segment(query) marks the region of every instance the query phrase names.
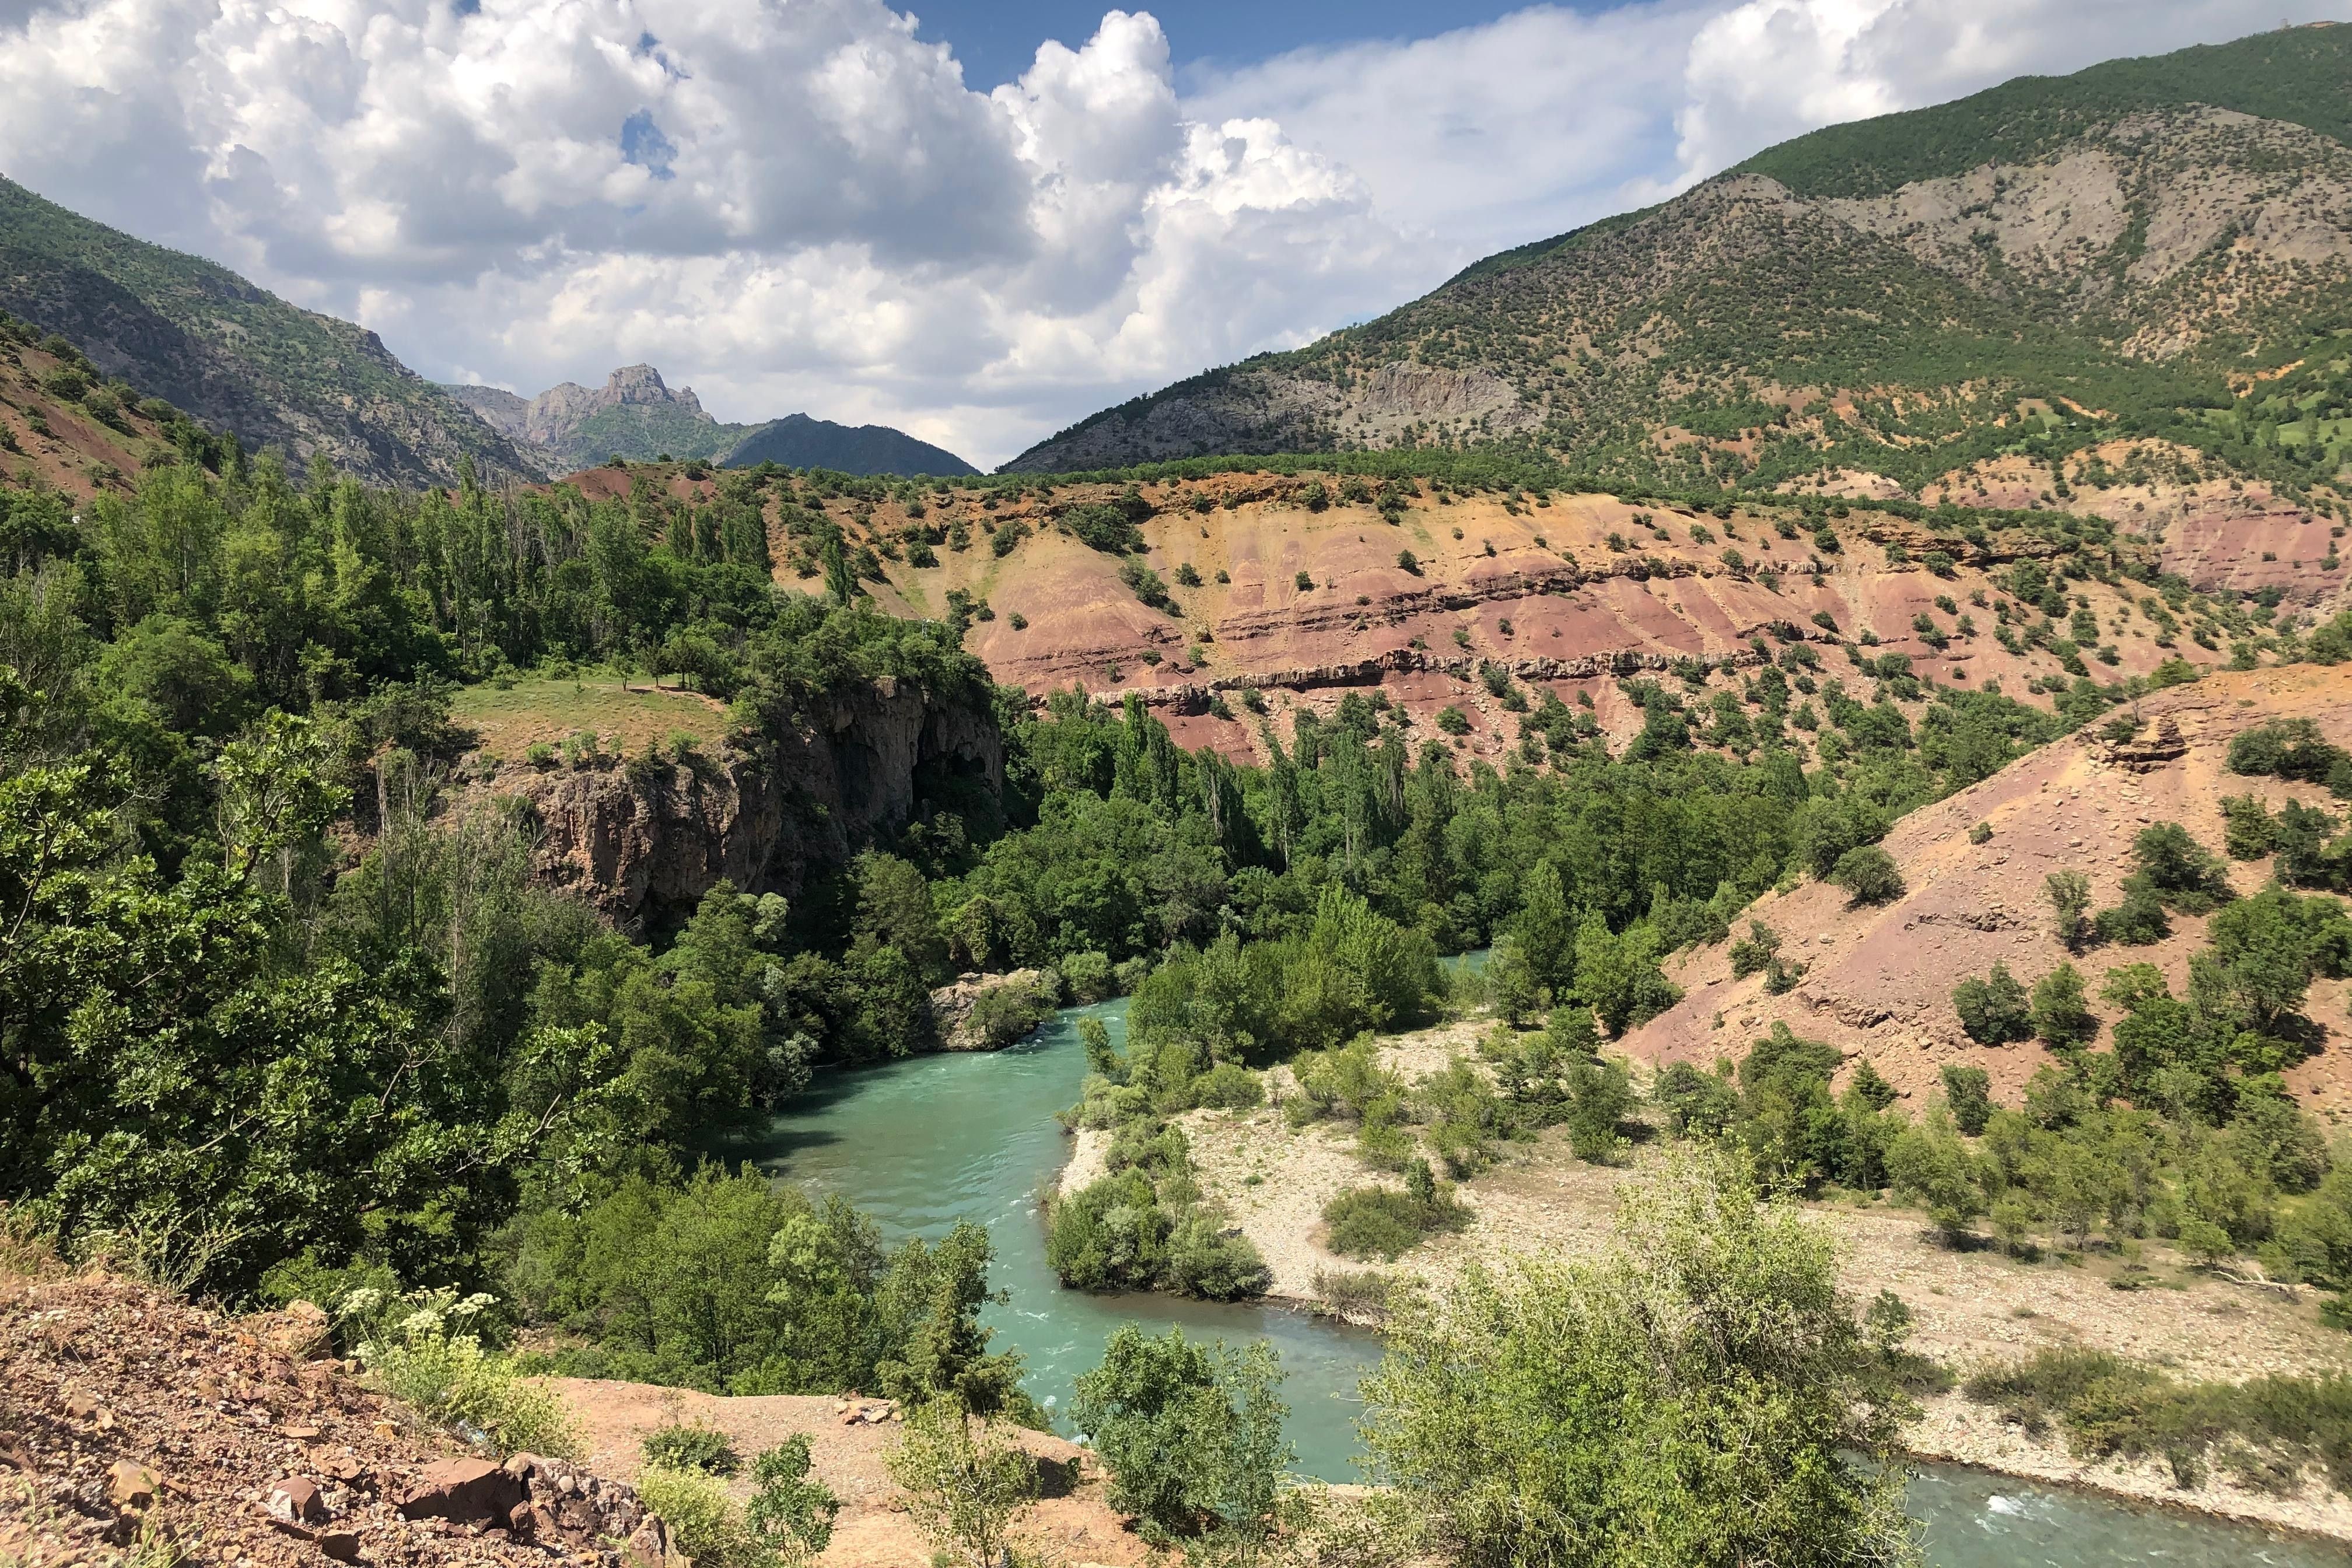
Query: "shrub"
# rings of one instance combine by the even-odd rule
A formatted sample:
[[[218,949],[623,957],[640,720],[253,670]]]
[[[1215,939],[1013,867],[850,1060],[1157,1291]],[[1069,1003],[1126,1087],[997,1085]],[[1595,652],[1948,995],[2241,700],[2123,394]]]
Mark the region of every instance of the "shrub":
[[[1990,1045],[2010,1044],[2030,1038],[2033,1033],[2028,994],[2002,963],[1996,963],[1986,979],[1969,977],[1956,987],[1951,1000],[1964,1032],[1977,1043]]]
[[[1891,855],[1880,846],[1870,844],[1849,849],[1838,859],[1828,879],[1849,895],[1850,907],[1885,904],[1901,896],[1906,888],[1900,872]]]
[[[2143,829],[2133,839],[2132,857],[2138,872],[2171,910],[2191,914],[2208,913],[2233,897],[2223,863],[2199,843],[2180,824],[2165,821]]]
[[[583,1452],[578,1426],[567,1405],[546,1384],[520,1376],[510,1357],[484,1348],[476,1326],[494,1302],[481,1293],[460,1300],[452,1289],[414,1292],[393,1304],[373,1289],[355,1291],[341,1303],[341,1314],[375,1324],[358,1348],[359,1358],[378,1387],[438,1425],[470,1427],[485,1434],[499,1453],[528,1452],[576,1459]]]
[[[1466,734],[1471,727],[1468,718],[1458,706],[1447,705],[1440,710],[1435,720],[1438,729],[1449,735],[1458,736]]]
[[[835,1520],[842,1505],[829,1489],[809,1478],[812,1466],[808,1436],[796,1434],[757,1456],[752,1466],[753,1490],[746,1518],[753,1535],[787,1563],[796,1563],[820,1555],[830,1542]]]
[[[1079,1005],[1090,1005],[1117,994],[1113,966],[1108,955],[1099,952],[1088,951],[1067,955],[1061,963],[1061,973],[1073,1002]]]
[[[1447,1563],[1664,1564],[1904,1562],[1910,1551],[1899,1466],[1867,1462],[1892,1454],[1903,1402],[1886,1396],[1888,1339],[1866,1331],[1839,1290],[1833,1242],[1790,1204],[1759,1201],[1753,1180],[1731,1162],[1683,1155],[1664,1177],[1630,1193],[1608,1254],[1593,1260],[1522,1259],[1510,1268],[1469,1273],[1446,1313],[1412,1312],[1390,1333],[1388,1359],[1365,1383],[1364,1434],[1377,1463],[1424,1534],[1413,1559]]]
[[[1315,586],[1314,580],[1310,573],[1305,570],[1300,570],[1295,574],[1294,583],[1297,589],[1301,592],[1311,591]]]
[[[1005,1553],[1005,1534],[1013,1516],[1037,1494],[1038,1480],[1035,1462],[995,1426],[973,1419],[958,1400],[941,1397],[919,1408],[908,1419],[902,1442],[884,1458],[890,1478],[907,1493],[908,1513],[923,1535],[945,1554],[954,1553],[972,1568],[995,1568]]]
[[[2250,795],[2224,797],[2219,802],[2224,823],[2224,850],[2231,858],[2242,861],[2263,858],[2272,853],[2276,840],[2276,823],[2265,805],[2257,796]]]
[[[1348,1189],[1330,1200],[1322,1213],[1328,1226],[1330,1250],[1359,1259],[1377,1256],[1391,1261],[1414,1247],[1428,1233],[1463,1230],[1470,1221],[1470,1211],[1453,1197],[1449,1184],[1436,1181],[1426,1162],[1415,1161],[1407,1174],[1407,1190],[1370,1186]]]
[[[1675,1062],[1661,1070],[1653,1087],[1653,1096],[1675,1133],[1687,1136],[1718,1136],[1730,1128],[1738,1115],[1738,1095],[1725,1073],[1708,1073],[1686,1062]]]
[[[672,1470],[691,1470],[719,1477],[733,1476],[740,1467],[740,1458],[727,1433],[702,1426],[670,1424],[647,1434],[640,1446],[646,1466]]]
[[[1312,1287],[1318,1307],[1330,1314],[1355,1321],[1381,1321],[1388,1313],[1398,1286],[1393,1277],[1377,1270],[1328,1270],[1317,1269]]]
[[[1733,943],[1728,952],[1733,978],[1744,978],[1765,970],[1774,960],[1782,940],[1776,931],[1760,921],[1750,921],[1748,936]]]
[[[1409,549],[1399,552],[1396,561],[1398,567],[1408,574],[1418,576],[1421,573],[1421,567],[1415,553]]]
[[[1100,1365],[1079,1377],[1072,1414],[1111,1474],[1108,1500],[1113,1508],[1136,1519],[1143,1539],[1164,1547],[1181,1540],[1205,1540],[1236,1552],[1236,1561],[1249,1561],[1276,1524],[1291,1450],[1281,1433],[1286,1408],[1279,1398],[1280,1366],[1272,1348],[1260,1341],[1244,1351],[1188,1342],[1180,1329],[1155,1340],[1130,1322],[1113,1331]]]
[[[1165,1268],[1165,1283],[1181,1293],[1214,1300],[1232,1300],[1263,1295],[1271,1286],[1271,1272],[1255,1246],[1237,1230],[1225,1226],[1205,1210],[1195,1208],[1176,1226],[1169,1241]]]
[[[985,1049],[997,1049],[1024,1037],[1053,1015],[1055,1002],[1036,986],[1005,982],[987,989],[976,998],[966,1025]]]
[[[1947,1102],[1958,1131],[1969,1137],[1982,1134],[1992,1112],[1989,1075],[1984,1068],[1946,1064],[1938,1071]]]
[[[1636,1101],[1623,1062],[1612,1060],[1605,1062],[1587,1061],[1570,1065],[1565,1074],[1568,1105],[1564,1120],[1573,1152],[1581,1160],[1599,1163],[1616,1153],[1621,1124]]]
[[[721,1481],[702,1470],[650,1466],[640,1472],[636,1487],[646,1508],[665,1521],[681,1551],[696,1564],[717,1568],[765,1568],[770,1556],[751,1532]]]
[[[1236,1062],[1219,1063],[1192,1081],[1188,1095],[1196,1107],[1230,1110],[1249,1109],[1264,1105],[1266,1095],[1261,1076]]]
[[[2087,1007],[2084,982],[2070,963],[2061,963],[2038,981],[2032,990],[2030,1005],[2032,1031],[2036,1037],[2056,1049],[2075,1047],[2087,1043],[2097,1033],[2098,1022]]]
[[[2171,933],[2163,897],[2145,875],[2136,873],[2124,880],[2122,901],[2116,907],[2099,912],[2091,923],[2101,940],[2123,945],[2147,945],[2160,942]]]

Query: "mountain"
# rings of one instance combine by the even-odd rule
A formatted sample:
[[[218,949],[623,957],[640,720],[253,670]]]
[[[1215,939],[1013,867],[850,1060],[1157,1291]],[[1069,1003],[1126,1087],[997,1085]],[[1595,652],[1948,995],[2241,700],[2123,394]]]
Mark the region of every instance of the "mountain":
[[[248,447],[278,447],[298,467],[320,452],[354,477],[415,486],[451,482],[467,457],[486,481],[539,478],[540,465],[439,388],[409,371],[367,329],[293,306],[219,266],[142,241],[76,215],[0,176],[0,309],[76,343],[100,372],[176,405],[209,426],[236,433]]]
[[[2305,485],[2336,473],[2352,441],[2352,28],[2320,26],[2008,84],[1955,103],[1829,129],[1776,147],[1671,201],[1481,260],[1425,298],[1301,349],[1217,369],[1095,416],[1014,458],[1013,472],[1070,472],[1197,455],[1507,443],[1541,451],[1610,486],[1875,492],[1971,489],[1979,467],[2015,458],[2035,466],[2033,488],[2064,499],[2063,458],[2118,437],[2164,438],[2159,460],[2223,465]]]
[[[640,363],[614,371],[600,389],[565,382],[529,400],[495,387],[464,385],[447,387],[452,395],[510,438],[540,452],[553,471],[567,471],[600,463],[614,454],[639,461],[664,456],[678,459],[709,459],[736,442],[751,426],[721,424],[706,412],[690,387],[669,388],[655,367]]]
[[[978,472],[960,458],[887,426],[850,427],[797,414],[760,425],[722,424],[705,411],[690,387],[669,388],[654,366],[639,364],[615,370],[598,390],[566,382],[528,401],[503,389],[467,385],[447,387],[452,395],[508,437],[539,453],[558,472],[594,466],[616,454],[630,460],[702,459],[744,468],[769,461],[797,468],[821,468],[860,476],[881,474],[954,476]]]
[[[793,468],[821,468],[860,476],[889,474],[947,477],[976,475],[977,469],[951,453],[890,427],[872,425],[849,426],[796,413],[753,428],[719,458],[725,467],[744,468],[769,461]]]

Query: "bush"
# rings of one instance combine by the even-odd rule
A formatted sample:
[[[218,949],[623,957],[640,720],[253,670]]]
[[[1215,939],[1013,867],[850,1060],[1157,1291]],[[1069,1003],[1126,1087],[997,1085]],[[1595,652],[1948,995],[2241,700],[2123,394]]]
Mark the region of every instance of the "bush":
[[[1435,1231],[1459,1231],[1468,1225],[1471,1212],[1453,1197],[1450,1185],[1435,1181],[1425,1162],[1416,1162],[1409,1172],[1407,1190],[1371,1186],[1349,1189],[1334,1197],[1323,1210],[1331,1251],[1359,1259],[1376,1256],[1391,1262]]]
[[[1760,921],[1750,921],[1748,936],[1733,942],[1727,952],[1734,978],[1743,978],[1764,971],[1775,959],[1782,940],[1776,931]]]
[[[2122,901],[2116,907],[2101,911],[2093,919],[2092,926],[2101,940],[2121,945],[2147,945],[2163,941],[2172,932],[2163,897],[2144,875],[2135,873],[2124,879]]]
[[[1138,1520],[1139,1533],[1156,1546],[1204,1538],[1244,1555],[1264,1542],[1275,1524],[1291,1451],[1281,1432],[1286,1408],[1279,1398],[1280,1366],[1272,1348],[1260,1341],[1244,1351],[1188,1342],[1180,1329],[1155,1340],[1130,1322],[1112,1332],[1101,1364],[1078,1378],[1072,1415],[1111,1474],[1108,1500],[1113,1508]]]
[[[2087,1007],[2084,982],[2071,964],[2062,963],[2036,983],[2032,993],[2030,1010],[2032,1034],[2049,1047],[2061,1049],[2086,1045],[2097,1033],[2098,1021]]]
[[[715,1568],[765,1568],[770,1556],[751,1532],[721,1481],[702,1470],[649,1466],[639,1473],[637,1490],[646,1508],[665,1521],[680,1550],[696,1564]]]
[[[1089,951],[1070,954],[1061,961],[1060,971],[1073,1004],[1090,1005],[1118,994],[1112,963],[1106,953]]]
[[[2352,1491],[2352,1378],[2339,1373],[2313,1377],[2271,1375],[2239,1384],[2179,1382],[2156,1368],[2095,1351],[2053,1347],[2007,1367],[1986,1369],[1967,1380],[1963,1394],[2036,1433],[2060,1425],[2074,1452],[2089,1458],[2164,1459],[2181,1486],[2198,1485],[2215,1453],[2242,1479],[2274,1487],[2315,1462],[2337,1493]]]
[[[1564,1120],[1573,1152],[1580,1159],[1598,1163],[1616,1154],[1620,1125],[1637,1101],[1624,1063],[1613,1060],[1604,1062],[1589,1061],[1571,1064],[1565,1073],[1568,1104]]]
[[[1945,1064],[1939,1073],[1947,1102],[1958,1131],[1970,1137],[1983,1133],[1993,1108],[1990,1097],[1989,1074],[1983,1068]]]
[[[1005,1535],[1013,1517],[1037,1494],[1036,1463],[995,1426],[976,1420],[953,1398],[940,1398],[920,1407],[907,1421],[902,1443],[886,1456],[885,1465],[892,1479],[907,1492],[908,1512],[922,1534],[945,1554],[954,1553],[972,1568],[996,1568],[1005,1553]]]
[[[376,1327],[359,1345],[359,1358],[378,1387],[437,1425],[483,1433],[501,1455],[522,1451],[577,1459],[583,1452],[577,1423],[562,1399],[543,1384],[520,1376],[509,1356],[484,1349],[475,1326],[494,1303],[486,1294],[460,1299],[446,1289],[410,1294],[394,1305],[372,1289],[354,1291],[341,1306],[341,1316],[374,1321]]]
[[[1231,1110],[1250,1109],[1264,1105],[1266,1096],[1261,1076],[1238,1063],[1223,1061],[1192,1080],[1187,1094],[1195,1107]]]
[[[1866,1331],[1840,1290],[1832,1239],[1790,1204],[1761,1201],[1752,1178],[1734,1162],[1683,1155],[1664,1176],[1630,1192],[1609,1253],[1592,1261],[1520,1260],[1508,1269],[1469,1271],[1446,1312],[1411,1312],[1390,1332],[1387,1360],[1365,1383],[1364,1434],[1376,1462],[1423,1533],[1412,1558],[1441,1563],[1625,1564],[1901,1563],[1909,1552],[1901,1465],[1888,1463],[1905,1410],[1885,1373],[1894,1335]]]
[[[1684,1136],[1719,1136],[1731,1127],[1738,1116],[1738,1095],[1725,1073],[1707,1073],[1686,1062],[1674,1062],[1660,1071],[1653,1087],[1653,1098],[1665,1114],[1674,1131]]]
[[[1435,720],[1438,728],[1447,735],[1460,736],[1468,733],[1471,727],[1468,718],[1458,706],[1447,705],[1440,710]]]
[[[691,1470],[719,1477],[733,1476],[740,1467],[740,1457],[726,1432],[699,1426],[670,1424],[647,1434],[640,1447],[646,1466],[673,1470]]]
[[[1885,904],[1903,895],[1905,883],[1892,855],[1875,844],[1855,847],[1840,857],[1828,879],[1849,895],[1850,907]]]
[[[1968,977],[1956,987],[1951,1000],[1963,1029],[1972,1040],[1988,1046],[2020,1042],[2032,1037],[2032,1013],[2027,994],[2003,963],[1996,962],[1987,978]]]
[[[746,1518],[752,1533],[784,1563],[796,1563],[822,1554],[829,1543],[841,1502],[824,1484],[809,1479],[812,1465],[808,1436],[796,1434],[756,1457],[752,1469],[753,1490]]]
[[[966,1026],[986,1049],[997,1049],[1024,1038],[1055,1014],[1055,999],[1029,984],[1003,983],[986,989],[976,998]]]
[[[2205,914],[2233,898],[2225,866],[2178,823],[2163,822],[2143,829],[2135,837],[2131,854],[2138,873],[2169,910],[2187,914]]]
[[[1360,1321],[1368,1320],[1377,1322],[1387,1316],[1398,1286],[1393,1277],[1377,1270],[1326,1270],[1318,1268],[1314,1277],[1312,1289],[1319,1308],[1336,1316]]]

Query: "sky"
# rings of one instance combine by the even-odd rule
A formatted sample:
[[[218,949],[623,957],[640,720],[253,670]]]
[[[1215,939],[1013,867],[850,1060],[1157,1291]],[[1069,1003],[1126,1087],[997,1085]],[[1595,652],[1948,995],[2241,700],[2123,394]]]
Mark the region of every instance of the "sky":
[[[2026,72],[2058,72],[2352,10],[2352,0],[1692,0],[1516,7],[1488,0],[1194,0],[1127,12],[1065,0],[941,0],[898,10],[879,0],[0,0],[0,173],[87,216],[225,264],[294,302],[365,323],[421,374],[534,392],[646,361],[732,422],[790,414],[894,425],[990,467],[1098,408],[1206,367],[1301,342],[1418,296],[1480,256],[1669,196],[1774,142],[1820,125],[1945,100]]]

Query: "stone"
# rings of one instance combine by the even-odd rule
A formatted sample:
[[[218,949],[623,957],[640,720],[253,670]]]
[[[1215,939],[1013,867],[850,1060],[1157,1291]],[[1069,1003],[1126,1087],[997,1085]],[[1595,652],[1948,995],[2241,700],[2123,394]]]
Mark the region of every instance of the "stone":
[[[689,1560],[676,1545],[665,1522],[656,1516],[648,1515],[622,1546],[622,1559],[628,1568],[690,1568]]]
[[[265,1506],[273,1517],[290,1522],[319,1524],[326,1522],[331,1514],[319,1487],[307,1478],[291,1477],[276,1483],[267,1496]]]
[[[427,1468],[397,1503],[398,1511],[406,1519],[440,1518],[460,1522],[489,1522],[502,1521],[526,1495],[521,1482],[496,1463],[477,1458],[444,1461]]]
[[[153,1507],[162,1487],[160,1477],[152,1470],[130,1459],[121,1459],[113,1463],[108,1469],[108,1497],[117,1507],[142,1511]]]
[[[360,1540],[356,1531],[347,1529],[336,1529],[320,1532],[315,1541],[325,1555],[331,1560],[348,1564],[361,1563]]]

